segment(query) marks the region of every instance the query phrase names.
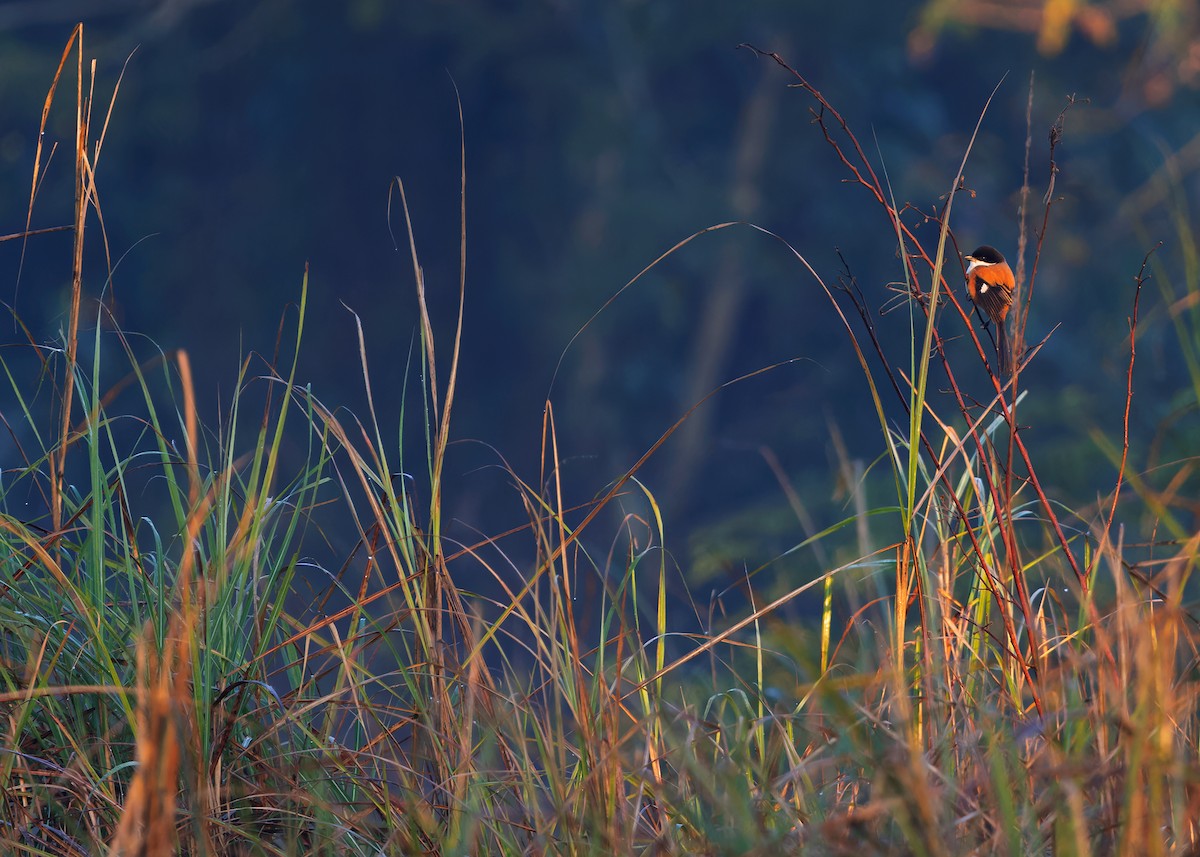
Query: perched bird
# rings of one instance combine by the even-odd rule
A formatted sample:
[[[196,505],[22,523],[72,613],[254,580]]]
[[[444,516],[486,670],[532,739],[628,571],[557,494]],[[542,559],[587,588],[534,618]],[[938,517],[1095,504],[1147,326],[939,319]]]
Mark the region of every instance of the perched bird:
[[[982,245],[965,257],[967,264],[967,292],[973,303],[984,312],[989,320],[995,323],[997,330],[997,350],[1001,374],[1011,373],[1011,358],[1005,321],[1013,300],[1015,281],[1014,274],[1002,254],[992,246]]]

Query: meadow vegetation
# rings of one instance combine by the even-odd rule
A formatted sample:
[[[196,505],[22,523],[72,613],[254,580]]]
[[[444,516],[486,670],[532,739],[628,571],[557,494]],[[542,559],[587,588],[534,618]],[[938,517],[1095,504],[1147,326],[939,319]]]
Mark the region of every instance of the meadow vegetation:
[[[1099,443],[1111,459],[1111,488],[1103,497],[1060,497],[1052,487],[1055,460],[1037,460],[1023,442],[1023,375],[1038,371],[1039,342],[1023,342],[1025,311],[1014,313],[1020,365],[1011,377],[997,376],[991,341],[966,302],[950,218],[959,177],[933,209],[898,205],[840,112],[781,58],[769,56],[808,97],[815,122],[857,188],[878,201],[880,241],[901,249],[900,311],[878,314],[886,299],[844,275],[831,283],[780,238],[749,224],[784,253],[854,346],[864,381],[862,410],[880,425],[879,472],[894,486],[892,499],[804,537],[787,553],[814,557],[811,576],[768,587],[769,567],[746,574],[744,611],[715,618],[704,634],[678,632],[688,596],[664,546],[670,515],[638,473],[688,416],[591,497],[569,497],[560,475],[553,402],[546,402],[538,474],[508,473],[527,524],[465,545],[446,536],[444,477],[452,454],[463,306],[470,294],[464,266],[456,321],[431,318],[418,250],[408,231],[421,326],[403,397],[423,432],[379,421],[365,347],[358,380],[372,404],[351,415],[298,377],[309,289],[307,273],[275,354],[246,357],[232,399],[220,414],[200,414],[186,352],[155,351],[114,325],[101,294],[85,293],[84,239],[104,241],[96,171],[108,115],[93,101],[78,29],[45,106],[73,90],[77,124],[73,283],[65,326],[51,347],[34,331],[5,357],[4,422],[12,452],[0,478],[0,851],[8,855],[439,854],[1183,855],[1200,853],[1196,629],[1191,580],[1199,548],[1191,459],[1143,466],[1147,440],[1130,437],[1130,412],[1138,406],[1136,347],[1153,259],[1129,273],[1125,410],[1104,427],[1079,426],[1078,443]],[[1194,413],[1200,390],[1200,284],[1193,269],[1184,283],[1156,270],[1156,286],[1194,386],[1180,393]],[[1023,202],[1022,309],[1028,307],[1053,211],[1053,174]],[[784,606],[817,593],[824,609],[808,628],[779,621]],[[899,359],[880,344],[878,324],[910,324],[911,352]],[[836,536],[869,528],[878,546],[857,555],[821,547]],[[949,357],[948,338],[967,338],[971,354]],[[39,150],[28,221],[48,153]],[[481,574],[502,598],[476,592]],[[782,480],[799,505],[807,489]]]

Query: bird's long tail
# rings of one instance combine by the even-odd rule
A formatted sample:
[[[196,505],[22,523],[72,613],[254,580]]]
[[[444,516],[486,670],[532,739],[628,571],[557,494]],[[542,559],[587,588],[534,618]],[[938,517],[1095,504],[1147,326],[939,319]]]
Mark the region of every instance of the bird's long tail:
[[[1012,370],[1011,361],[1011,350],[1006,327],[1002,319],[996,326],[997,330],[997,345],[998,363],[1001,374],[1006,376],[1010,374]]]

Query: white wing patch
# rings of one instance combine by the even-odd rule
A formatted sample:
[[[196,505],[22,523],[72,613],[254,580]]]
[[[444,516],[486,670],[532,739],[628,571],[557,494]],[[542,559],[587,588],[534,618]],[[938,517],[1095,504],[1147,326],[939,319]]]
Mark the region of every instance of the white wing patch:
[[[985,282],[981,282],[979,288],[980,295],[987,292],[989,288],[988,284]]]

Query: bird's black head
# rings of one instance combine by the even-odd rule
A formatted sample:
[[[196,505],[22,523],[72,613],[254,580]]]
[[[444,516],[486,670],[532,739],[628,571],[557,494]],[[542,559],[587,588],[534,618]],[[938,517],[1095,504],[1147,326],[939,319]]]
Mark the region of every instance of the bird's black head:
[[[970,254],[968,258],[987,265],[997,264],[1006,262],[1003,256],[997,249],[987,245],[984,245],[979,247]]]

